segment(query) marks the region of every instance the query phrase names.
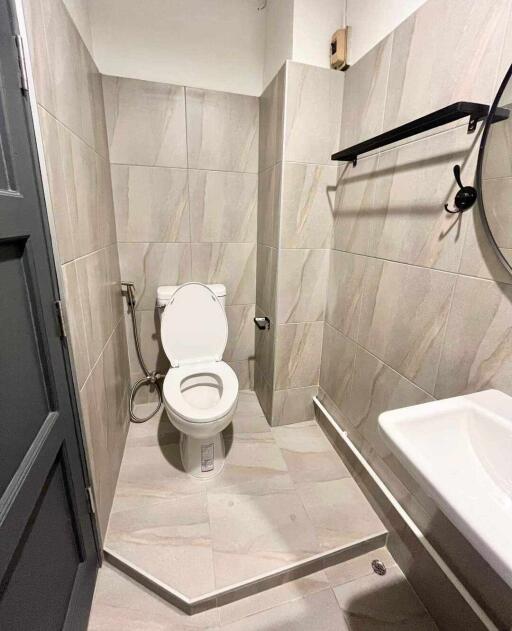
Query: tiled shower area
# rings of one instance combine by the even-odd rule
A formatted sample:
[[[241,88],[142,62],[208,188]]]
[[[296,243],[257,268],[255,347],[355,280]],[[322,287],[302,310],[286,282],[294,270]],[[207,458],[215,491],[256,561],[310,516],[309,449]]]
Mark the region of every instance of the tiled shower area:
[[[219,476],[205,482],[189,477],[180,466],[178,435],[163,412],[147,423],[130,427],[105,544],[108,562],[100,574],[89,629],[99,631],[115,628],[145,629],[335,629],[340,630],[399,629],[435,631],[436,627],[385,546],[388,532],[315,420],[270,428],[253,391],[242,391],[233,424],[225,433],[227,456],[225,468]],[[385,577],[374,573],[370,562],[379,558],[388,568]],[[162,587],[180,599],[170,604],[168,594],[162,599]],[[138,405],[137,413],[142,417],[153,404]]]
[[[233,424],[225,433],[227,460],[224,470],[214,479],[202,481],[183,473],[179,453],[178,435],[164,412],[145,424],[130,427],[105,543],[107,551],[126,560],[190,599],[194,599],[268,574],[286,571],[307,561],[313,561],[307,571],[323,568],[324,558],[332,565],[354,545],[353,555],[357,554],[357,548],[380,547],[385,543],[386,530],[315,421],[270,428],[253,391],[242,391]]]

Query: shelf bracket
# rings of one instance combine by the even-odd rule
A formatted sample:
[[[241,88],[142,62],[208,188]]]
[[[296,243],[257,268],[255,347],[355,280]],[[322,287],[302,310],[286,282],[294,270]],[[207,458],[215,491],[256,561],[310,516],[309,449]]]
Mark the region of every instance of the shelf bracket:
[[[480,117],[472,115],[471,117],[470,115],[467,131],[468,134],[472,133],[476,130],[478,121],[480,120]]]

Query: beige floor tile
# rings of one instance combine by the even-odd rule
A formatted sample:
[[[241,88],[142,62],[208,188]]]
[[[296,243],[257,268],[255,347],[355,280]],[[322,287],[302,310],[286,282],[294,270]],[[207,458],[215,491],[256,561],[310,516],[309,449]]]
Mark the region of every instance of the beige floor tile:
[[[178,496],[173,499],[132,510],[115,513],[111,516],[107,537],[107,546],[138,567],[189,597],[199,596],[214,589],[214,580],[210,531],[205,493],[197,493],[189,496]]]
[[[398,566],[391,567],[385,576],[369,575],[344,584],[334,588],[334,592],[349,628],[354,631],[435,631],[437,628]]]
[[[366,499],[355,481],[351,477],[342,479],[324,482],[303,483],[298,485],[298,489],[307,511],[314,525],[321,548],[326,550],[385,531],[384,526]]]
[[[167,500],[175,499],[182,495],[189,495],[203,492],[204,488],[203,482],[186,474],[182,469],[178,442],[172,442],[167,444],[126,446],[123,458],[114,500],[113,513],[124,510],[133,509]]]
[[[216,584],[218,588],[271,571],[280,569],[289,564],[316,554],[319,550],[314,529],[298,495],[295,491],[281,490],[273,491],[266,489],[259,494],[247,494],[232,488],[224,492],[220,491],[208,494],[208,505],[211,527]]]
[[[151,445],[157,445],[163,443],[179,442],[179,433],[170,421],[163,405],[153,418],[143,423],[131,423],[129,432],[127,438],[126,446]],[[150,402],[136,405],[134,411],[136,415],[141,418],[145,417],[152,413],[156,407],[156,402]]]
[[[175,589],[191,597],[275,571],[319,553],[382,531],[382,526],[316,422],[311,421],[273,428],[268,425],[254,391],[241,391],[238,406],[233,423],[225,432],[226,462],[224,470],[218,477],[205,481],[195,479],[183,472],[179,452],[179,437],[163,409],[147,423],[131,424],[106,543],[110,548]],[[322,580],[310,577],[278,588],[225,607],[225,621],[232,621],[323,588]],[[137,413],[147,414],[151,405],[137,407]],[[330,579],[337,574],[329,568]]]
[[[309,421],[301,423],[272,428],[272,432],[277,443],[281,450],[291,476],[295,482],[303,482],[324,481],[344,478],[350,476],[349,472],[315,421]]]
[[[165,631],[218,630],[218,612],[214,609],[193,616],[189,616],[175,608],[130,579],[124,574],[105,563],[99,572],[89,622],[88,631]]]
[[[337,586],[374,573],[370,563],[376,558],[384,563],[387,569],[393,567],[396,563],[390,553],[386,548],[380,548],[366,553],[344,562],[325,569],[325,573],[329,581],[332,586]]]
[[[331,589],[325,590],[242,619],[242,620],[223,626],[222,631],[349,631],[349,627],[345,623],[343,615],[338,606]]]
[[[283,457],[270,432],[257,432],[231,436],[225,435],[226,461],[223,471],[219,476],[207,481],[205,485],[208,491],[231,487],[239,491],[247,486],[260,488],[262,492],[265,488],[272,489],[276,484],[280,488],[293,488],[293,483],[289,477],[287,467]]]
[[[309,594],[315,593],[326,589],[329,585],[326,574],[322,571],[310,575],[293,581],[287,582],[271,589],[265,590],[252,596],[245,598],[223,606],[218,609],[221,625],[226,625],[246,617],[301,598]]]

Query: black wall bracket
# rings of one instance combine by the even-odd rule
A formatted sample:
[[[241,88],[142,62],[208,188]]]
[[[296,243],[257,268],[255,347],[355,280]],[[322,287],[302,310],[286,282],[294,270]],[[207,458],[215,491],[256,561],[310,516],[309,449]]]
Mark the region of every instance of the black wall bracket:
[[[457,102],[455,103],[367,140],[342,150],[332,155],[331,160],[351,162],[355,167],[359,155],[368,152],[454,121],[469,115],[468,133],[474,132],[478,121],[484,119],[489,111],[489,106],[484,104],[469,102]],[[502,108],[497,108],[492,123],[507,119],[509,115],[509,110]]]

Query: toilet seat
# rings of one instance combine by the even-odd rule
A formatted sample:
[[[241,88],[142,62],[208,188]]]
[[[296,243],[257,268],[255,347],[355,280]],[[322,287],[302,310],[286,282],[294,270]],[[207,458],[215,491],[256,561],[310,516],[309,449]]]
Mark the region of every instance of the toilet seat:
[[[175,292],[163,311],[160,334],[163,348],[172,366],[179,367],[189,364],[193,364],[220,361],[226,346],[228,335],[228,326],[225,312],[215,293],[204,284],[191,282],[180,286]]]
[[[223,361],[203,362],[185,365],[170,369],[165,378],[163,386],[163,396],[165,404],[177,415],[184,420],[193,423],[204,423],[213,422],[227,415],[236,403],[238,394],[238,379],[231,367]],[[222,393],[218,402],[214,405],[205,409],[196,407],[190,404],[184,397],[181,390],[182,383],[186,378],[201,374],[209,374],[218,377],[222,384]]]

